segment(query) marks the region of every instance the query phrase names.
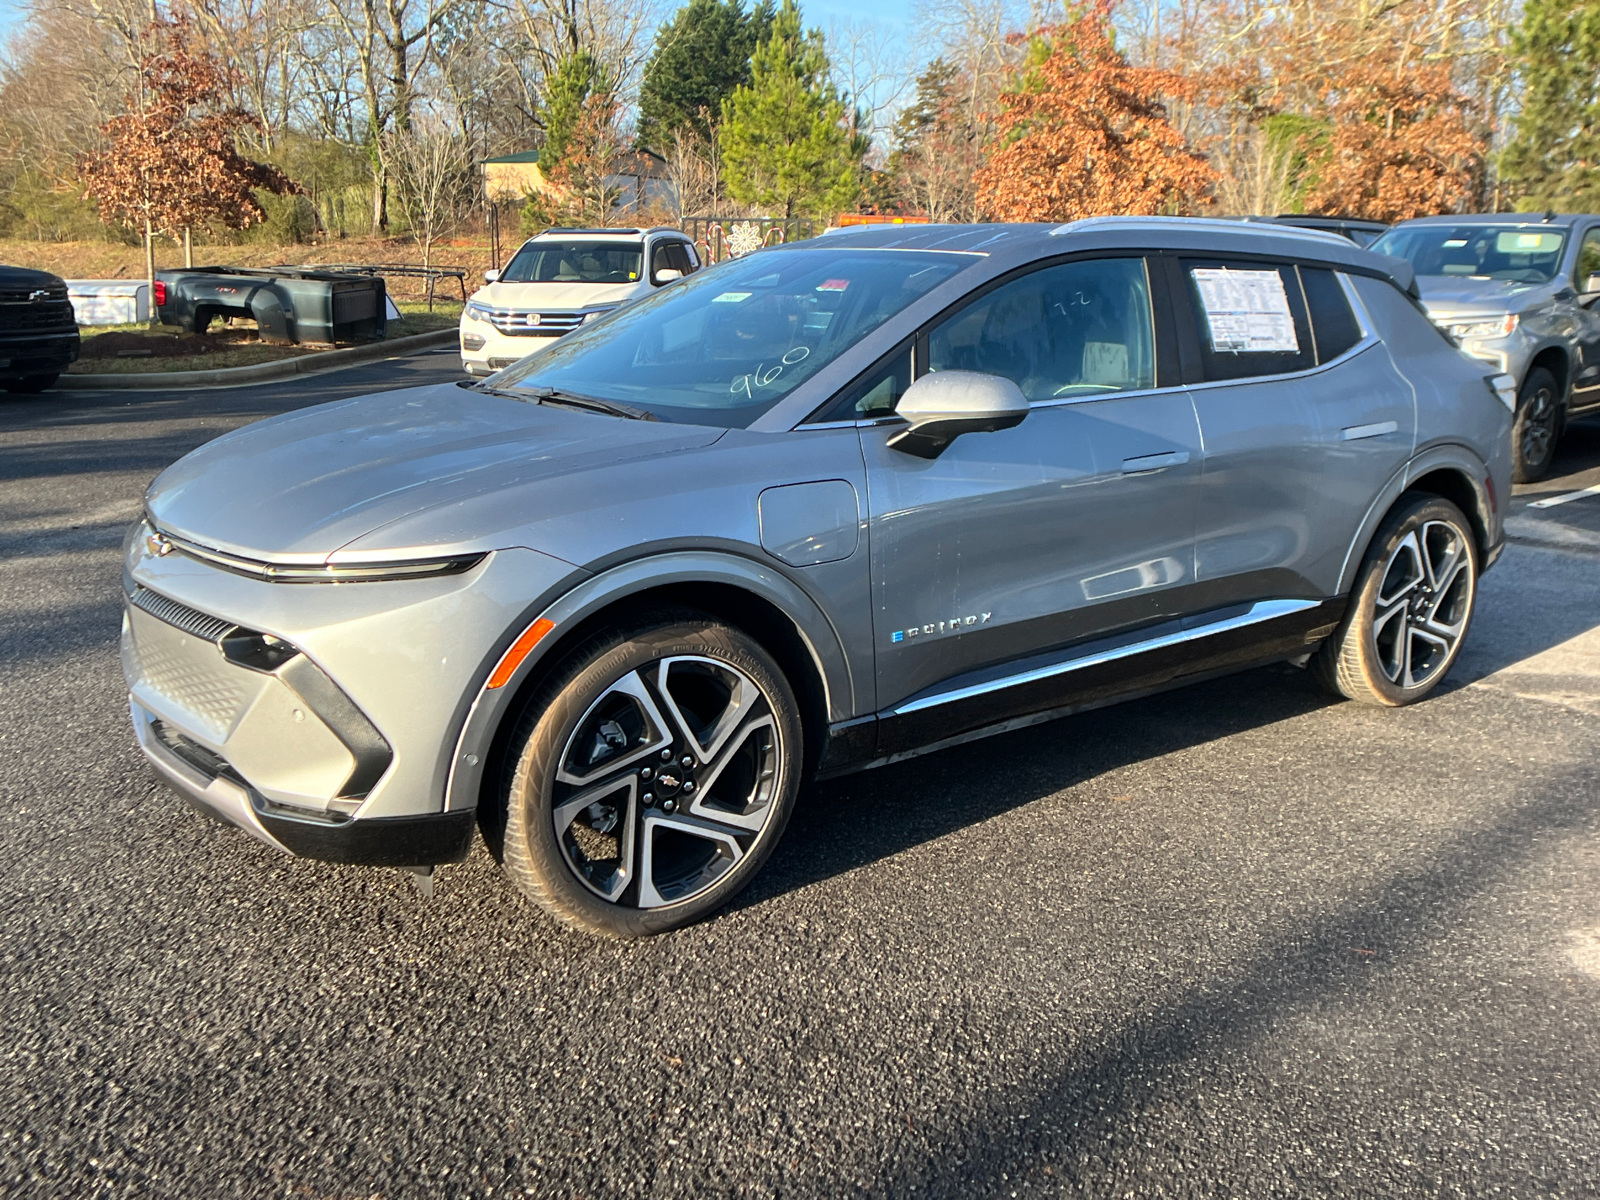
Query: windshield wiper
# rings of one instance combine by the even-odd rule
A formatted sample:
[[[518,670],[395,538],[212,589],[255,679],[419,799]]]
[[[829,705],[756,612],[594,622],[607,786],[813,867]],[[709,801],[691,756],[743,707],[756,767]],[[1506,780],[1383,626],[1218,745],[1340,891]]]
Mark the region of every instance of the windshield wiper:
[[[539,386],[520,390],[537,398],[539,403],[570,407],[636,420],[657,421],[658,417],[651,412],[615,401],[582,395],[546,386]]]
[[[459,380],[457,386],[524,402],[531,397],[538,403],[569,407],[635,420],[658,421],[658,417],[649,411],[618,402],[572,393],[545,386],[527,388],[507,389],[488,387],[485,381]]]

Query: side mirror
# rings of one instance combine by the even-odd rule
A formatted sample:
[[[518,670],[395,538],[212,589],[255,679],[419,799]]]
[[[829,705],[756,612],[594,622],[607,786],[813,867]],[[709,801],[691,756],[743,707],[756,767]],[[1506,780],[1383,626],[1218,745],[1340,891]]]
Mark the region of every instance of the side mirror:
[[[486,284],[493,284],[499,280],[501,273],[499,269],[489,269],[484,272]]]
[[[927,374],[908,387],[895,412],[909,422],[909,427],[890,436],[888,446],[924,459],[936,459],[955,438],[966,433],[997,431],[1018,426],[1029,413],[1029,404],[1015,383],[1002,377],[969,371],[951,370]]]
[[[663,268],[656,271],[653,278],[654,285],[659,286],[683,278],[684,274],[680,269]]]
[[[1582,290],[1586,294],[1600,293],[1600,273],[1591,273],[1586,279]]]

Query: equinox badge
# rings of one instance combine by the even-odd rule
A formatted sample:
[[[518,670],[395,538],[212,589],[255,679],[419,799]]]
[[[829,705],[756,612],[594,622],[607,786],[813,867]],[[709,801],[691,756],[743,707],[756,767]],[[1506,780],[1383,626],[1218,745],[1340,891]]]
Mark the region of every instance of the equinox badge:
[[[908,628],[891,633],[891,643],[899,643],[913,637],[955,632],[989,623],[993,613],[984,612]]]

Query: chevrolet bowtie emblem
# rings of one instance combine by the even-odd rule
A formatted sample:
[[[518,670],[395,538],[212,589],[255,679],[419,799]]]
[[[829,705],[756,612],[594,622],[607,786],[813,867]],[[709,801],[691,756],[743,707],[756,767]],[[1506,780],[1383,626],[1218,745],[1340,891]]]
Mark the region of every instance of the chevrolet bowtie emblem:
[[[173,552],[174,546],[169,540],[159,533],[150,533],[145,540],[147,551],[154,556],[163,557]]]
[[[43,302],[49,299],[49,291],[40,289],[31,292],[28,298],[30,302],[37,303]]]

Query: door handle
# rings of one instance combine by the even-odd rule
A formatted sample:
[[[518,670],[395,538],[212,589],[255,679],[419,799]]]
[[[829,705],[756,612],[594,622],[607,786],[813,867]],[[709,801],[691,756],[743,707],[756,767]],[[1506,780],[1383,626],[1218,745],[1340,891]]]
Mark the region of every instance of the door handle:
[[[1381,436],[1397,432],[1398,428],[1397,421],[1385,421],[1376,423],[1344,428],[1342,434],[1342,440],[1358,440],[1371,437]]]
[[[1122,474],[1135,474],[1152,473],[1173,466],[1188,463],[1190,454],[1179,450],[1161,453],[1124,459],[1122,465]]]

